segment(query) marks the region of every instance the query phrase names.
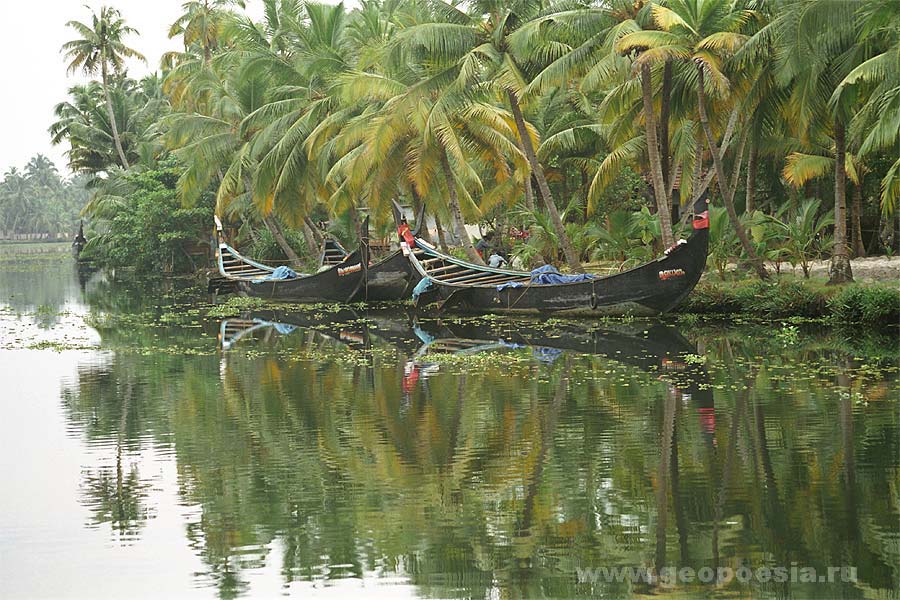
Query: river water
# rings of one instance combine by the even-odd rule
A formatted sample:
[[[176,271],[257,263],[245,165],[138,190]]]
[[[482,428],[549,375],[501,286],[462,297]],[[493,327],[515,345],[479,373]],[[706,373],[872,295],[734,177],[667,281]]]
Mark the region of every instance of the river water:
[[[321,307],[290,311],[215,305],[186,283],[126,285],[96,273],[79,273],[64,252],[25,256],[0,248],[0,378],[3,382],[0,438],[0,597],[181,597],[562,598],[676,593],[683,597],[774,597],[845,598],[897,597],[900,577],[900,432],[898,428],[898,354],[896,333],[808,324],[711,323],[683,317],[662,322],[521,320],[453,317],[412,321],[403,311]]]

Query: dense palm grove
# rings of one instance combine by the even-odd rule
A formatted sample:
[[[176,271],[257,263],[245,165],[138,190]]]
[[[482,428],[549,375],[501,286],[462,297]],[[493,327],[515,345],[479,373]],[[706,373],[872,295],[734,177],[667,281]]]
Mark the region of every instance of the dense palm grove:
[[[69,180],[62,178],[53,162],[39,153],[30,159],[21,171],[18,167],[9,168],[0,182],[0,240],[65,239],[73,235],[78,226],[80,212],[87,200],[89,193],[85,186],[86,178],[82,176]]]
[[[895,207],[900,189],[900,8],[891,0],[854,3],[828,0],[603,0],[591,4],[577,1],[483,0],[451,5],[437,0],[364,0],[356,9],[292,0],[265,0],[262,21],[247,18],[240,0],[191,0],[168,34],[183,42],[183,51],[163,56],[161,74],[134,81],[124,73],[124,59],[143,57],[129,45],[131,30],[118,10],[104,7],[87,21],[69,23],[77,37],[63,47],[72,71],[85,71],[98,81],[72,88],[51,129],[55,142],[68,142],[70,168],[91,178],[94,194],[86,210],[96,232],[95,253],[139,232],[148,251],[155,239],[168,247],[166,268],[174,268],[190,243],[206,236],[209,212],[221,214],[259,254],[277,253],[294,262],[316,253],[324,220],[336,236],[350,238],[367,212],[377,233],[388,236],[392,223],[390,200],[425,207],[437,224],[437,243],[480,261],[465,224],[502,232],[496,242],[528,264],[554,260],[578,271],[586,261],[610,261],[621,268],[654,254],[685,234],[686,207],[708,190],[712,200],[712,263],[720,272],[734,258],[764,279],[783,262],[806,266],[811,259],[830,255],[832,282],[852,279],[849,257],[894,250]],[[153,227],[141,227],[140,214],[161,201],[171,207]],[[178,227],[166,229],[165,215],[190,210]]]

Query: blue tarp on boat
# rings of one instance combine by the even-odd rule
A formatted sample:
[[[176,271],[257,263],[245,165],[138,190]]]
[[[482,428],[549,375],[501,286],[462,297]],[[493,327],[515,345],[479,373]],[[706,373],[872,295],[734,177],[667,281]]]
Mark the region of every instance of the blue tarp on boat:
[[[298,278],[299,274],[289,267],[283,265],[274,269],[272,273],[254,282],[254,283],[258,282],[278,280],[286,280]]]
[[[595,276],[591,274],[583,274],[565,275],[560,273],[556,268],[551,265],[544,265],[531,271],[531,275],[530,284],[541,285],[558,284],[580,282],[594,279]],[[517,288],[524,287],[524,284],[520,282],[508,282],[497,286],[498,291],[508,288]]]
[[[551,265],[544,265],[531,271],[531,283],[540,285],[569,283],[580,282],[593,279],[594,275],[586,274],[563,275],[557,269]]]
[[[417,300],[420,295],[428,290],[433,287],[433,282],[431,278],[427,277],[423,277],[415,287],[413,290],[412,295],[413,300]]]

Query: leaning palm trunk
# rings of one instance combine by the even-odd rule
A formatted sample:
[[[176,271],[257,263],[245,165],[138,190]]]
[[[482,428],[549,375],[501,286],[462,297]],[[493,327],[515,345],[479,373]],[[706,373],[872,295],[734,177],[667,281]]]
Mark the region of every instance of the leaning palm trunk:
[[[314,234],[313,231],[308,224],[304,221],[300,228],[310,256],[315,256],[318,254],[321,243]]]
[[[102,85],[105,97],[106,105],[109,118],[111,131],[115,147],[123,167],[126,171],[130,166],[122,146],[114,111],[109,87],[107,66],[105,60],[102,63],[101,73],[102,77]]]
[[[764,280],[768,280],[768,273],[763,262],[758,256],[744,228],[740,222],[733,203],[735,186],[729,186],[722,161],[707,115],[703,68],[698,65],[698,79],[697,88],[698,110],[703,131],[704,131],[713,161],[720,195],[723,200],[729,219],[752,266],[760,278]]]
[[[534,192],[532,182],[532,176],[530,172],[526,176],[523,184],[524,190],[525,206],[528,211],[532,213],[535,209],[534,198]],[[516,140],[516,144],[519,150],[525,155],[525,150],[520,140]]]
[[[538,160],[529,134],[526,128],[523,114],[515,93],[511,90],[506,90],[523,149],[531,167],[532,173],[538,184],[538,189],[543,202],[550,216],[551,221],[569,267],[575,271],[582,272],[583,268],[577,255],[566,233],[565,228],[553,199],[541,165]]]
[[[469,259],[474,263],[483,265],[485,264],[475,248],[465,228],[465,223],[461,211],[456,184],[450,165],[445,154],[441,154],[441,165],[447,184],[451,217],[456,235],[459,239]]]
[[[756,207],[755,197],[755,193],[758,165],[758,144],[751,140],[751,147],[748,160],[746,182],[746,199],[745,212],[749,214],[754,212]]]
[[[307,214],[303,219],[306,226],[312,234],[318,246],[324,242],[324,237],[317,226]]]
[[[274,216],[270,215],[263,218],[263,222],[274,238],[276,242],[282,250],[293,267],[298,268],[301,264],[301,259],[289,244],[284,236],[283,232]]]
[[[846,155],[845,130],[843,122],[838,119],[835,123],[834,132],[836,152],[835,169],[835,196],[834,219],[835,220],[833,250],[829,272],[829,284],[836,284],[845,283],[853,280],[847,243],[847,230],[846,175],[845,163]]]
[[[641,66],[641,82],[646,135],[651,175],[651,180],[657,207],[663,244],[666,248],[671,247],[674,243],[671,218],[671,208],[669,204],[666,185],[662,167],[657,130],[657,124],[653,104],[652,84],[649,64],[645,62]]]

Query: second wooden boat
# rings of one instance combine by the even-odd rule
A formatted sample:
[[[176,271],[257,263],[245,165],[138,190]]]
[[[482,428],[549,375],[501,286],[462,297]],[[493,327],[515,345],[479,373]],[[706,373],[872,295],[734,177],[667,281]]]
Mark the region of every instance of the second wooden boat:
[[[703,273],[707,258],[709,235],[708,201],[705,196],[695,203],[692,235],[669,249],[659,258],[626,271],[607,276],[585,275],[577,276],[573,281],[545,269],[528,272],[492,268],[467,262],[445,254],[412,233],[405,220],[399,219],[398,228],[401,238],[401,246],[410,262],[422,278],[414,291],[414,301],[417,308],[437,303],[440,309],[467,312],[530,313],[558,313],[581,316],[604,314],[631,314],[637,316],[651,316],[669,311],[678,306],[693,289]]]
[[[245,257],[224,240],[221,222],[216,217],[217,244],[216,257],[219,273],[224,279],[235,283],[238,291],[250,296],[282,301],[302,303],[321,302],[351,302],[366,280],[368,263],[368,246],[366,237],[362,234],[359,249],[345,256],[342,261],[314,274],[298,274],[285,267],[272,267]],[[367,231],[367,219],[362,232]]]

